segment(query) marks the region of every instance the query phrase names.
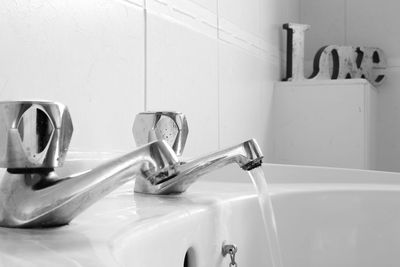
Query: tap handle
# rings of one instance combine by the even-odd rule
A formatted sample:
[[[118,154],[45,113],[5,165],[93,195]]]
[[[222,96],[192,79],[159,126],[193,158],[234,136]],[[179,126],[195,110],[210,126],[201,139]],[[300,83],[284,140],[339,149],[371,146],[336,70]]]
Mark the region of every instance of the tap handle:
[[[52,168],[61,166],[64,161],[72,135],[73,129],[71,118],[67,107],[60,103],[41,101],[6,101],[0,103],[0,167],[16,169],[23,168]]]
[[[185,145],[188,133],[188,126],[186,117],[183,113],[173,112],[143,112],[136,115],[133,127],[133,134],[137,147],[157,140],[165,140],[173,149],[177,156],[181,156]]]

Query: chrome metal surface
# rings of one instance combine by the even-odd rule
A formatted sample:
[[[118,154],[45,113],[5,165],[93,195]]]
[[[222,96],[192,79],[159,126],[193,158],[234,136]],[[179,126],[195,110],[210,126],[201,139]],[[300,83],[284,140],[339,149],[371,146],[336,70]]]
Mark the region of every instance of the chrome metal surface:
[[[229,254],[235,254],[237,251],[238,250],[236,245],[232,244],[226,244],[224,243],[222,247],[222,254],[224,257]]]
[[[133,127],[133,133],[135,141],[138,146],[157,140],[165,140],[172,148],[179,157],[182,154],[188,134],[188,126],[185,114],[174,112],[143,112],[136,115]]]
[[[201,176],[211,171],[222,167],[231,163],[236,163],[244,170],[249,170],[261,166],[263,155],[257,143],[254,139],[252,139],[243,143],[214,153],[188,162],[182,162],[178,165],[174,166],[175,170],[175,174],[169,177],[153,176],[148,178],[144,177],[137,177],[135,184],[135,192],[138,192],[152,194],[161,194],[182,193]]]
[[[65,158],[72,134],[73,130],[72,122],[67,107],[59,103],[39,101],[9,101],[0,103],[0,167],[9,168],[54,168],[62,165]]]
[[[124,183],[137,177],[150,180],[158,180],[175,175],[175,165],[179,162],[174,152],[165,141],[158,141],[147,144],[125,155],[109,161],[87,172],[66,177],[59,177],[54,169],[62,164],[72,135],[72,122],[67,108],[61,103],[26,101],[22,102],[0,102],[0,132],[2,140],[0,147],[0,166],[8,169],[0,169],[0,226],[28,228],[60,226],[69,223],[73,218],[95,202]]]
[[[243,170],[250,170],[261,165],[263,156],[261,151],[256,141],[252,139],[236,146],[187,162],[182,161],[176,166],[174,175],[162,177],[160,176],[147,178],[145,177],[139,177],[135,183],[135,192],[151,194],[163,194],[180,193],[184,191],[201,176],[211,171],[222,167],[228,164],[236,162]],[[137,144],[142,144],[154,140],[163,140],[168,142],[173,148],[177,155],[182,154],[188,133],[188,127],[185,115],[181,113],[169,112],[145,112],[140,113],[136,116],[133,128],[133,133]]]
[[[174,167],[178,160],[169,145],[163,141],[157,141],[141,147],[134,151],[103,164],[85,173],[62,178],[57,176],[57,172],[52,169],[3,169],[0,184],[0,226],[26,228],[50,227],[68,224],[71,220],[92,204],[107,194],[126,182],[137,177],[144,179],[156,180],[171,176],[175,173]]]
[[[237,267],[236,256],[237,250],[238,252],[237,246],[233,244],[223,244],[222,249],[222,253],[223,257],[227,256],[228,254],[230,257],[230,261],[229,266],[232,267]]]

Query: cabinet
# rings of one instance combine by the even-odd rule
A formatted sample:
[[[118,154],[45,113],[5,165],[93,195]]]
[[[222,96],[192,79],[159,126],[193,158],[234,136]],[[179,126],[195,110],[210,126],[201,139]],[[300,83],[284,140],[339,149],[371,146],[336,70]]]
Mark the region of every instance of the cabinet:
[[[377,90],[368,81],[361,79],[339,80],[316,81],[308,80],[300,82],[279,82],[275,84],[272,111],[272,137],[273,141],[272,158],[273,163],[338,167],[364,169],[374,169],[376,152],[376,118]]]

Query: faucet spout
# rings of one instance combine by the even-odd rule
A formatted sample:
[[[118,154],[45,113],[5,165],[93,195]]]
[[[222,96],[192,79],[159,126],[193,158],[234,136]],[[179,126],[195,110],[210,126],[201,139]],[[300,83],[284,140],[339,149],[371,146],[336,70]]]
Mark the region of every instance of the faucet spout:
[[[30,228],[59,226],[67,224],[80,213],[101,198],[121,185],[137,177],[149,180],[158,180],[175,175],[175,167],[178,161],[174,152],[165,141],[157,141],[141,147],[132,152],[109,161],[95,168],[84,173],[62,178],[58,177],[53,168],[31,169],[23,169],[13,168],[3,169],[2,179],[0,181],[0,226],[9,227]]]
[[[200,177],[205,174],[229,164],[233,163],[237,163],[242,169],[247,171],[257,167],[261,166],[263,157],[262,153],[257,143],[254,139],[252,139],[240,144],[188,162],[182,162],[178,165],[174,166],[174,170],[173,175],[166,177],[157,177],[157,179],[148,179],[145,177],[139,177],[135,183],[135,192],[138,192],[152,194],[161,194],[182,193],[193,183]]]

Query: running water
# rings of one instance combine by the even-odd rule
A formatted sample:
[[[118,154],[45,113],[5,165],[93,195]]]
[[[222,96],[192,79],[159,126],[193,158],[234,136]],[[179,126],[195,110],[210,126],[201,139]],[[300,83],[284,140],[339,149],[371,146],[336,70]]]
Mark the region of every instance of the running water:
[[[259,202],[264,224],[271,255],[273,267],[283,267],[278,238],[277,227],[272,204],[267,184],[264,173],[261,167],[259,167],[248,172],[256,188],[258,196]]]

